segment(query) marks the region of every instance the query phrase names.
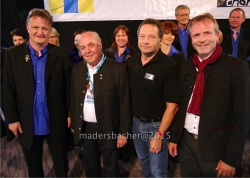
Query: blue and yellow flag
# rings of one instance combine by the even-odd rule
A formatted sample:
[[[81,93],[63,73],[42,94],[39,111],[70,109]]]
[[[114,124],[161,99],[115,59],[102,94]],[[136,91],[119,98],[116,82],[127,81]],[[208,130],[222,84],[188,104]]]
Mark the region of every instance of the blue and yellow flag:
[[[56,14],[73,13],[79,13],[94,12],[94,0],[49,0],[49,6],[51,15],[52,14]]]

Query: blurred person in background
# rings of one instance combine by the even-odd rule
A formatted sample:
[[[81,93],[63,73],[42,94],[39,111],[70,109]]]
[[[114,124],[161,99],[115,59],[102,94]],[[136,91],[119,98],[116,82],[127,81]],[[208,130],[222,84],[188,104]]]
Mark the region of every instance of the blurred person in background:
[[[79,29],[75,31],[73,35],[73,49],[71,53],[70,54],[72,65],[72,66],[77,63],[83,61],[83,59],[81,55],[81,53],[79,49],[78,42],[80,37],[83,32],[85,32],[85,30],[81,29]]]
[[[60,35],[55,28],[52,27],[49,40],[49,43],[55,45],[56,46],[60,46],[59,40],[60,36]]]
[[[19,29],[15,29],[10,32],[10,35],[12,38],[14,46],[16,46],[20,44],[22,44],[26,42],[26,36],[25,32],[21,29],[17,28]]]
[[[139,52],[138,50],[131,46],[131,42],[128,28],[124,25],[120,25],[116,27],[113,33],[113,40],[112,44],[110,48],[104,50],[104,54],[108,57],[117,61],[118,62],[124,63],[127,62],[130,57],[135,54]]]
[[[180,65],[181,62],[185,60],[185,58],[184,53],[176,49],[172,44],[174,41],[178,36],[178,27],[174,22],[170,21],[164,21],[162,24],[163,29],[164,33],[161,45],[161,48],[162,52],[172,58],[177,64],[178,65]]]

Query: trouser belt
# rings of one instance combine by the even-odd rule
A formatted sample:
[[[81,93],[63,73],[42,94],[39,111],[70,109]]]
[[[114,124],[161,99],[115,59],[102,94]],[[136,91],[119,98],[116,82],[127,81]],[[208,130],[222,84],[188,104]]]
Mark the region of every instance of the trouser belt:
[[[196,140],[198,140],[199,136],[198,138],[198,135],[188,132],[185,128],[185,130],[190,136]]]
[[[134,116],[135,117],[139,119],[142,123],[148,123],[157,122],[161,122],[161,118],[148,119],[140,117]]]

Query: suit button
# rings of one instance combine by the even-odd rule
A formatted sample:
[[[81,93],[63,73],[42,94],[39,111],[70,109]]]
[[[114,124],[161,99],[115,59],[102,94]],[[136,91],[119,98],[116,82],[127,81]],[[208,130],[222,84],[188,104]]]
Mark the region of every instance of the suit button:
[[[79,130],[81,130],[81,127],[79,127]]]
[[[225,134],[221,133],[222,136]]]
[[[80,106],[83,106],[83,103],[80,103]]]
[[[82,115],[80,115],[80,118],[82,118]]]
[[[87,91],[83,90],[83,94],[84,93]]]

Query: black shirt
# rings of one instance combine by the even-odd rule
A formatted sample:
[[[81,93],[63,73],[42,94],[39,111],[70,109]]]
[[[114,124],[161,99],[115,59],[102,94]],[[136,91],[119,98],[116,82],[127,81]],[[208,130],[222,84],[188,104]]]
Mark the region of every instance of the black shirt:
[[[137,54],[131,57],[127,64],[128,65],[129,83],[131,94],[132,100],[133,114],[138,117],[147,119],[162,118],[163,115],[166,109],[166,102],[174,103],[178,103],[179,97],[179,84],[178,69],[176,63],[171,58],[166,55],[159,49],[159,50],[152,60],[151,60],[143,66],[141,62],[141,53]]]

